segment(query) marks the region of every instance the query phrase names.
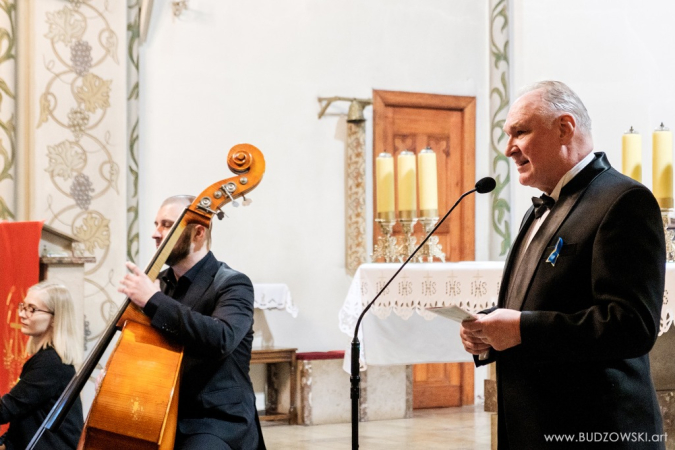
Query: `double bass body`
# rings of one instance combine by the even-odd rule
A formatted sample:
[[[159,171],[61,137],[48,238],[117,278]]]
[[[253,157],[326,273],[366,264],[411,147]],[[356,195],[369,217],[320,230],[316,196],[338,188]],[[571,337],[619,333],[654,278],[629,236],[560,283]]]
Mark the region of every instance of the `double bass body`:
[[[106,372],[87,418],[78,449],[104,450],[117,448],[122,449],[173,449],[176,431],[181,364],[183,355],[182,347],[167,340],[148,324],[126,320],[118,344],[109,360]],[[129,309],[136,307],[130,304]]]

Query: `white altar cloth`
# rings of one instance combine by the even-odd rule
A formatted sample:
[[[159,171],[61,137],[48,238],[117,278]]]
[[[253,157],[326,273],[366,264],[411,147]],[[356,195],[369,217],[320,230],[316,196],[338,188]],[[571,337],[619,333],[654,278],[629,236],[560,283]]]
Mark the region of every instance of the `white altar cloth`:
[[[254,293],[254,307],[263,310],[270,310],[274,309],[285,310],[295,318],[298,316],[298,309],[293,303],[289,289],[286,284],[274,283],[253,283]]]
[[[465,352],[459,338],[459,324],[453,321],[428,312],[425,307],[458,305],[471,312],[476,312],[496,305],[504,262],[458,262],[454,263],[416,263],[407,265],[366,314],[359,329],[359,339],[361,346],[361,364],[364,369],[368,364],[382,365],[472,361],[471,355]],[[399,264],[376,263],[360,265],[353,279],[339,316],[340,329],[352,339],[357,319],[363,309],[376,295],[400,266]],[[675,316],[675,302],[670,297],[675,296],[675,263],[668,263],[666,267],[666,281],[660,334],[669,330]],[[345,369],[349,371],[350,351],[348,347],[345,357]]]

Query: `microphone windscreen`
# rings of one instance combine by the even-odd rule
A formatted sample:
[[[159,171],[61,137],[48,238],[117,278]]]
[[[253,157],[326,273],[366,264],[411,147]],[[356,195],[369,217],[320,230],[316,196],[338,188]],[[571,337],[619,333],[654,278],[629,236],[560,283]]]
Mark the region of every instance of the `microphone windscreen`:
[[[475,188],[477,192],[481,194],[490,192],[495,189],[496,185],[495,179],[491,177],[486,177],[481,179],[475,184]]]

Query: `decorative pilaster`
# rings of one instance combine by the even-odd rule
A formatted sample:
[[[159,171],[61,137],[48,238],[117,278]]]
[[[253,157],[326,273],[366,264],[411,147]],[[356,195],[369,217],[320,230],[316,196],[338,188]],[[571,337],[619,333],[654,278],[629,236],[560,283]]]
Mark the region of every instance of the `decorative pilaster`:
[[[139,119],[138,111],[139,101],[139,55],[140,33],[140,0],[131,0],[128,6],[127,44],[128,72],[127,84],[128,88],[127,107],[127,170],[127,260],[137,263],[139,248],[139,233],[138,228],[139,206],[139,173],[138,169]]]
[[[117,283],[124,273],[124,263],[127,258],[127,120],[128,76],[127,37],[130,8],[126,2],[111,2],[107,0],[22,0],[18,15],[21,21],[22,51],[18,63],[26,76],[19,77],[22,100],[18,104],[23,110],[21,116],[21,154],[19,196],[23,220],[39,220],[80,240],[83,246],[83,256],[94,256],[97,262],[85,265],[84,295],[85,344],[91,346],[117,311],[123,298],[117,291]]]
[[[490,115],[491,119],[490,142],[490,147],[492,158],[491,175],[496,181],[496,188],[492,193],[490,242],[489,253],[490,260],[504,260],[511,245],[511,210],[509,185],[510,181],[510,171],[509,160],[504,154],[504,149],[506,142],[506,136],[502,130],[510,103],[509,74],[509,41],[508,0],[490,0]]]
[[[330,98],[318,98],[322,108],[317,117],[321,118],[329,106],[336,101],[350,101],[350,106],[347,118],[347,138],[345,178],[346,192],[346,267],[348,275],[353,276],[360,265],[367,262],[368,252],[366,238],[366,216],[365,199],[366,195],[365,150],[365,119],[362,110],[373,102],[369,99],[362,99],[338,97]]]
[[[16,189],[15,185],[16,173],[15,167],[16,155],[16,141],[15,128],[16,106],[16,11],[15,0],[0,0],[0,48],[2,52],[0,56],[0,220],[14,220],[15,216]]]
[[[347,127],[346,191],[346,234],[347,238],[346,251],[346,269],[352,277],[360,265],[367,262],[366,225],[366,217],[365,198],[366,194],[365,145],[365,120],[353,121],[348,120]]]

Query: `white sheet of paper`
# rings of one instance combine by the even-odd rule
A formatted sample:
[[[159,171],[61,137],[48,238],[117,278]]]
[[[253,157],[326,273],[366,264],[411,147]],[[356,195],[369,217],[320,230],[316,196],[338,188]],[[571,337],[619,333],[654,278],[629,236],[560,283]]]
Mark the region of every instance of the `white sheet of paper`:
[[[453,305],[448,307],[439,307],[425,308],[429,311],[455,321],[460,322],[467,320],[476,320],[476,316],[468,312],[457,306]]]
[[[460,322],[467,320],[476,320],[477,316],[468,312],[457,306],[452,306],[446,307],[438,307],[426,308],[427,310],[437,314],[455,321]],[[489,350],[479,355],[479,360],[484,360],[488,358],[489,354]]]

